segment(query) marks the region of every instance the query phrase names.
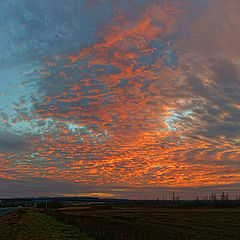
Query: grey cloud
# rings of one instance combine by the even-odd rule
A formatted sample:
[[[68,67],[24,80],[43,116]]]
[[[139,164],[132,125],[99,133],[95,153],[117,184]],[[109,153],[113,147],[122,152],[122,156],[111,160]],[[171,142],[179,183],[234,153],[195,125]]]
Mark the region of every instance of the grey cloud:
[[[228,141],[239,136],[240,134],[240,125],[239,121],[240,117],[240,110],[233,105],[239,104],[240,94],[238,90],[240,82],[237,66],[225,59],[219,59],[209,65],[209,69],[211,72],[210,78],[211,84],[206,85],[200,77],[195,76],[195,73],[191,73],[187,76],[186,87],[185,89],[186,93],[192,92],[192,96],[193,100],[189,106],[189,108],[193,110],[193,116],[198,121],[191,121],[187,122],[192,126],[192,131],[189,132],[190,136],[203,136],[210,139],[225,135]]]
[[[107,185],[109,184],[94,186],[96,185],[92,185],[88,186],[67,181],[50,180],[48,179],[31,178],[31,179],[20,180],[16,180],[0,179],[1,191],[1,197],[18,197],[57,196],[61,196],[65,194],[74,195],[74,197],[77,193],[80,197],[81,193],[85,194],[92,193],[105,193],[116,194],[116,198],[143,199],[155,199],[164,197],[170,199],[171,199],[173,190],[182,199],[193,199],[197,196],[204,196],[209,195],[213,192],[219,195],[224,191],[230,193],[230,197],[234,199],[236,194],[239,194],[240,183],[214,186],[198,187],[177,187],[179,188],[171,187],[142,187],[142,188],[117,185]]]
[[[90,8],[86,8],[85,1],[81,1],[75,0],[71,1],[63,0],[53,0],[49,1],[45,0],[39,1],[26,0],[20,1],[15,0],[11,1],[1,1],[0,6],[0,32],[4,33],[1,37],[0,49],[1,53],[0,59],[1,67],[8,65],[15,64],[20,61],[21,63],[40,59],[44,56],[53,56],[57,54],[75,50],[92,43],[94,39],[92,35],[97,29],[98,25],[107,21],[111,15],[111,5],[110,5],[103,1]],[[78,27],[80,23],[82,27]],[[102,14],[103,10],[105,14]]]
[[[8,134],[4,133],[0,133],[0,152],[5,151],[27,151],[30,147],[32,139],[31,137],[26,137],[22,136],[12,135],[9,133]]]

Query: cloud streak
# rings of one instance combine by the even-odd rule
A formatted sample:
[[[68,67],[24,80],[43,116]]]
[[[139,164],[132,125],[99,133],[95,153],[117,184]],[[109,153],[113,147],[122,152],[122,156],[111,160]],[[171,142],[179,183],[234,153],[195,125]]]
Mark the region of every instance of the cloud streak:
[[[30,28],[22,33],[23,37],[34,28],[33,20],[38,21],[38,26],[44,29],[43,34],[45,41],[41,44],[40,34],[34,32],[27,44],[25,53],[12,49],[7,52],[17,64],[20,54],[26,54],[27,65],[18,80],[13,80],[7,87],[24,90],[18,92],[19,100],[15,100],[13,109],[3,104],[0,117],[2,134],[0,139],[1,165],[3,169],[3,178],[27,182],[31,179],[47,179],[55,184],[63,180],[74,186],[93,186],[92,192],[124,197],[142,197],[159,188],[166,190],[182,189],[187,197],[187,189],[204,189],[225,186],[228,191],[239,182],[239,118],[240,114],[238,38],[240,34],[237,30],[239,3],[231,0],[226,8],[224,2],[192,1],[122,1],[123,5],[110,1],[87,1],[83,4],[65,0],[62,7],[57,7],[54,18],[41,22],[54,9],[55,1],[43,15],[38,15],[27,0],[23,2],[17,16],[23,15]],[[114,186],[113,189],[131,189],[126,191],[106,191],[106,186]],[[47,2],[35,5],[36,9],[45,9]],[[5,2],[4,8],[13,11],[13,6]],[[81,17],[76,13],[85,11],[90,15]],[[14,44],[17,39],[8,33],[7,35]],[[21,23],[18,16],[10,24]],[[64,11],[65,19],[59,18]],[[30,66],[29,58],[35,61]],[[32,46],[30,41],[38,43]],[[55,47],[50,47],[53,40]]]

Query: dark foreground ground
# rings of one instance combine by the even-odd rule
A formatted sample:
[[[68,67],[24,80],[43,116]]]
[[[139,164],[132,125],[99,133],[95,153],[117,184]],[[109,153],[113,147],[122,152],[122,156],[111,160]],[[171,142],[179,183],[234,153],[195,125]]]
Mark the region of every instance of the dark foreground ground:
[[[117,206],[109,208],[97,206],[93,207],[86,207],[64,208],[56,210],[47,210],[20,209],[13,212],[0,218],[0,240],[63,240],[67,239],[78,240],[88,240],[92,239],[99,240],[176,240],[218,240],[222,239],[229,240],[240,240],[240,208],[224,209],[212,209],[208,208],[196,209],[179,209],[143,206],[134,207],[130,206],[123,207]],[[80,232],[86,232],[91,238]]]
[[[58,219],[69,223],[73,223],[86,231],[96,239],[107,240],[161,240],[218,240],[222,239],[229,240],[240,240],[240,208],[224,209],[209,209],[211,208],[193,209],[153,208],[149,207],[112,207],[110,210],[103,207],[91,207],[83,208],[69,208],[56,210],[52,212]]]
[[[77,239],[82,240],[93,240],[90,238],[86,237],[86,235],[80,232],[78,227],[71,225],[64,224],[58,221],[53,218],[33,209],[19,209],[7,215],[0,217],[0,240],[65,240],[69,239],[73,240]]]

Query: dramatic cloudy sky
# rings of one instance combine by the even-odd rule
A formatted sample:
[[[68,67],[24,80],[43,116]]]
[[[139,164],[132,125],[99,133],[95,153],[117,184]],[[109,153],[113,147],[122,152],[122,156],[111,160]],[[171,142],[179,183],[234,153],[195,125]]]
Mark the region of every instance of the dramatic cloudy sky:
[[[240,30],[240,0],[49,0],[0,0],[0,7],[0,197],[31,196],[65,196],[74,195],[125,198],[154,198],[170,195],[171,191],[179,192],[183,199],[213,192],[229,191],[234,196],[240,187]]]

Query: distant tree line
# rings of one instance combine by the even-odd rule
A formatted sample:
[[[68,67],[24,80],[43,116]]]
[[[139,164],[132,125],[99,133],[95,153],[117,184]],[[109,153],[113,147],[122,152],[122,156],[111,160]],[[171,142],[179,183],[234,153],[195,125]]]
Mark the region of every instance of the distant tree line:
[[[173,191],[172,196],[170,199],[163,197],[161,201],[158,196],[156,203],[158,205],[163,205],[171,207],[210,207],[219,208],[236,207],[240,207],[240,194],[236,195],[235,199],[230,199],[229,194],[229,193],[222,192],[222,193],[218,198],[216,193],[211,193],[210,195],[202,196],[201,199],[198,195],[195,200],[180,200],[180,196],[178,194],[177,197]]]

